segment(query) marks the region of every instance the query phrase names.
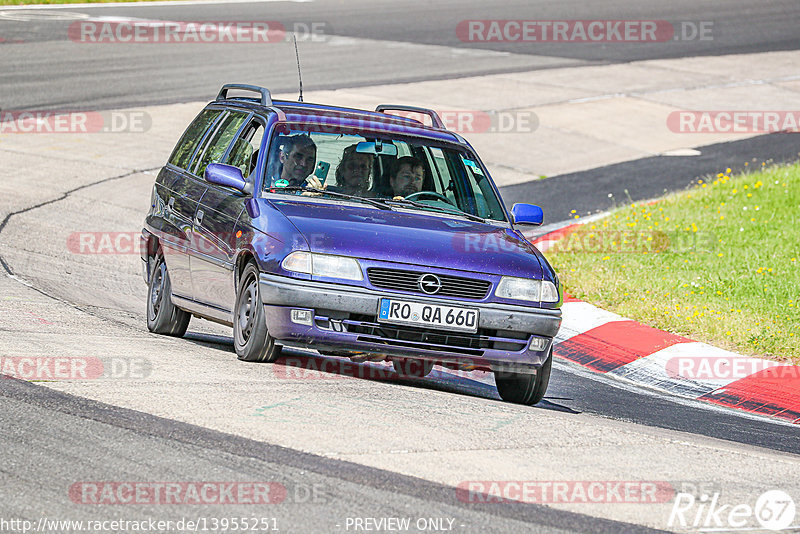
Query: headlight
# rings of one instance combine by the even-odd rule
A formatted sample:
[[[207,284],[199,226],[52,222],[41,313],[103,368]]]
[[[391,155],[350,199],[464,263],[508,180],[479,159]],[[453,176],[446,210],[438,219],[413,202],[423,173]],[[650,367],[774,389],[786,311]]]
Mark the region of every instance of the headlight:
[[[517,300],[521,300],[533,302],[558,302],[559,298],[557,287],[552,282],[512,277],[503,277],[495,290],[496,297]]]
[[[363,275],[359,263],[353,258],[339,256],[316,254],[312,254],[312,273],[313,275],[354,280],[363,280]]]
[[[313,276],[318,276],[352,280],[359,281],[363,280],[363,274],[360,266],[356,259],[347,257],[321,254],[299,251],[295,251],[287,256],[282,263],[282,267],[288,271],[309,274]]]

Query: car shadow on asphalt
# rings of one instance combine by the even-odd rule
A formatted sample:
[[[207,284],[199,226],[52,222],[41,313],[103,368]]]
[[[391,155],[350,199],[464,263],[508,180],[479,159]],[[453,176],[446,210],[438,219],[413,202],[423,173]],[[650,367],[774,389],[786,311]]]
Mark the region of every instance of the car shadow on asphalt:
[[[477,371],[469,372],[458,371],[438,366],[426,377],[422,378],[403,376],[395,372],[391,364],[384,362],[354,362],[345,357],[331,356],[284,348],[284,353],[275,363],[275,375],[286,379],[303,380],[322,380],[355,379],[374,381],[382,381],[407,387],[439,391],[451,394],[488,399],[500,402],[491,373]],[[537,408],[576,414],[581,413],[567,407],[545,399],[534,407]]]
[[[330,356],[292,348],[284,348],[283,354],[273,365],[274,375],[282,379],[293,380],[343,380],[357,379],[373,381],[382,381],[407,387],[438,391],[458,395],[488,399],[500,402],[491,373],[478,371],[467,372],[448,369],[437,365],[428,377],[420,378],[402,376],[395,372],[391,364],[384,362],[355,362],[346,357]],[[233,338],[228,336],[187,331],[183,339],[196,344],[230,353],[233,353]],[[552,401],[569,399],[545,397],[535,408],[574,414],[582,413]]]
[[[228,352],[233,353],[233,338],[229,336],[196,332],[188,332],[181,338],[195,344]]]

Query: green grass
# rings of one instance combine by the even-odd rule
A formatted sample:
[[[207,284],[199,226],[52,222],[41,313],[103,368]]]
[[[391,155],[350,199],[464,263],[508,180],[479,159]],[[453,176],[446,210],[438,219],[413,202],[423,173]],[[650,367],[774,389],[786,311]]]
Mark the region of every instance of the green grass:
[[[133,0],[0,0],[0,6],[7,5],[28,5],[51,4],[62,4],[85,3],[106,3],[129,2]],[[136,1],[161,1],[159,0],[134,0]]]
[[[547,254],[554,265],[568,293],[591,303],[658,328],[739,352],[800,364],[800,165],[765,167],[757,172],[734,176],[728,171],[698,182],[693,188],[647,204],[634,204],[618,209],[602,220],[584,225]]]

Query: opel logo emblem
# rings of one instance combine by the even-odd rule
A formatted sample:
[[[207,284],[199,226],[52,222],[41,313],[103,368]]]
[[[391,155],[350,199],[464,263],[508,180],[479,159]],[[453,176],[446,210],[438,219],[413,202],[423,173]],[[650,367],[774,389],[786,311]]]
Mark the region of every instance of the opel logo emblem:
[[[437,275],[431,274],[423,274],[418,280],[418,285],[421,291],[428,294],[435,294],[440,291],[442,286],[441,281]]]

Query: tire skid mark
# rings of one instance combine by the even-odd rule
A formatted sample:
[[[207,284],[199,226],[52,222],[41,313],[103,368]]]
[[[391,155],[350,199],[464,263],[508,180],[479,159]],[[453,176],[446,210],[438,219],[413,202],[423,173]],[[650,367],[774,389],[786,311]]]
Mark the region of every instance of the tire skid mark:
[[[0,235],[3,232],[12,217],[26,213],[65,200],[75,193],[82,190],[109,182],[126,178],[138,174],[158,170],[160,167],[155,168],[135,169],[119,175],[109,177],[93,182],[82,185],[66,191],[58,197],[24,208],[8,213],[0,224]],[[19,282],[44,296],[66,305],[72,308],[102,320],[129,327],[127,323],[96,314],[89,310],[51,294],[42,289],[35,286],[15,273],[11,267],[0,254],[0,263],[7,276]]]

